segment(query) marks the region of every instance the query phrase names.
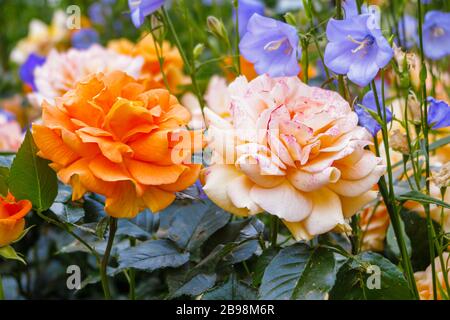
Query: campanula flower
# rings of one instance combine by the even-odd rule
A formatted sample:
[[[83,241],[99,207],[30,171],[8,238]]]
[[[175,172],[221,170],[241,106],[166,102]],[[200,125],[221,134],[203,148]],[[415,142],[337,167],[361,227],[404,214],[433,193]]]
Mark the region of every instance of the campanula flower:
[[[398,30],[400,39],[399,40],[400,44],[404,46],[407,50],[408,49],[412,48],[415,44],[417,37],[417,19],[409,15],[405,15],[403,19],[401,19],[398,23]]]
[[[346,74],[350,80],[360,86],[365,86],[371,82],[375,77],[379,69],[387,65],[393,56],[393,50],[382,34],[380,29],[377,15],[373,14],[363,14],[342,20],[330,19],[326,32],[329,41],[326,47],[324,57],[326,66],[335,73],[340,74]]]
[[[46,60],[46,58],[42,56],[33,53],[28,56],[28,57],[24,64],[20,67],[19,71],[19,75],[22,81],[31,87],[34,92],[36,88],[34,77],[34,71],[36,67],[42,65]]]
[[[376,136],[378,132],[381,128],[381,126],[372,116],[365,108],[372,110],[377,114],[377,105],[375,100],[375,96],[372,90],[367,92],[363,98],[362,103],[363,107],[359,105],[355,105],[355,111],[358,116],[359,121],[359,125],[366,128],[372,135],[372,136]],[[392,120],[392,113],[390,109],[386,107],[386,120],[388,124]],[[380,96],[378,96],[379,103],[382,108],[382,100]],[[383,110],[382,113],[383,116]]]
[[[96,2],[89,6],[88,11],[88,15],[90,20],[95,24],[101,25],[105,25],[106,23],[107,18],[111,16],[112,14],[112,10],[110,5],[106,5],[106,1],[102,1],[100,2]]]
[[[164,5],[164,0],[128,0],[129,7],[131,11],[131,17],[132,21],[136,28],[138,28],[142,25],[144,21],[146,16],[150,15]]]
[[[432,97],[428,97],[427,101],[428,101],[429,105],[428,114],[428,124],[434,129],[438,129],[448,127],[450,126],[450,106],[445,102],[441,100],[437,100]]]
[[[346,20],[347,19],[356,16],[359,14],[357,5],[356,0],[345,0],[342,2],[342,6],[344,10]],[[363,4],[361,7],[361,13],[367,13],[368,11],[367,5]]]
[[[300,68],[298,64],[298,59],[301,55],[301,51],[299,47],[299,40],[296,29],[290,25],[274,19],[264,17],[258,14],[254,14],[250,19],[247,26],[247,30],[239,45],[241,53],[247,60],[253,63],[258,74],[268,73],[271,77],[290,76],[295,76],[300,72]]]
[[[74,33],[73,33],[71,41],[72,42],[72,46],[77,49],[88,49],[92,44],[100,42],[99,41],[99,34],[93,29],[89,28],[85,28],[79,30]]]
[[[423,43],[425,56],[430,59],[434,60],[438,60],[450,54],[450,13],[446,13],[438,11],[429,11],[425,16],[423,27]]]
[[[263,2],[259,0],[238,0],[238,12],[239,30],[239,34],[242,39],[247,30],[247,25],[252,15],[256,13],[260,15],[264,15],[264,11],[265,7]]]

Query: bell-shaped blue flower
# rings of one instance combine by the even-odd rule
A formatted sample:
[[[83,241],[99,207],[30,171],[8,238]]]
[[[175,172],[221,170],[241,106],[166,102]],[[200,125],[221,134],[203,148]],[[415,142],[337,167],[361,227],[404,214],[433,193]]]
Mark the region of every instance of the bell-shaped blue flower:
[[[429,105],[428,114],[428,122],[429,126],[433,129],[438,129],[448,127],[450,126],[450,106],[446,102],[432,98],[433,97],[428,97],[427,101],[428,101]]]
[[[399,41],[396,41],[397,44],[402,45],[407,49],[411,48],[415,45],[417,37],[417,19],[411,16],[406,14],[398,23]]]
[[[46,59],[45,57],[32,53],[28,56],[28,57],[26,61],[21,66],[19,70],[19,74],[20,78],[23,82],[31,87],[34,92],[36,89],[35,83],[34,72],[35,68],[45,63]]]
[[[355,105],[355,112],[358,116],[359,121],[359,125],[367,129],[372,135],[372,136],[376,136],[381,128],[380,123],[365,109],[369,109],[377,114],[378,112],[375,96],[372,90],[367,92],[363,98],[362,102],[362,106],[358,105]],[[384,111],[382,110],[382,119],[388,123],[392,120],[392,113],[390,109],[386,107],[386,119],[384,119]],[[379,103],[382,109],[383,108],[382,98],[378,96]],[[361,107],[364,106],[365,108]]]
[[[334,72],[338,74],[346,74],[350,80],[360,86],[365,86],[371,82],[375,77],[379,69],[387,65],[393,56],[393,51],[387,40],[384,37],[380,29],[377,15],[369,13],[355,16],[342,20],[330,19],[326,31],[328,42],[325,51],[324,59],[327,67]]]
[[[91,45],[99,42],[99,34],[93,29],[89,28],[85,28],[77,31],[73,33],[71,40],[72,46],[77,49],[88,49]]]
[[[264,15],[265,7],[263,1],[259,0],[238,0],[238,12],[239,30],[239,34],[242,39],[247,30],[247,25],[251,17],[256,13],[260,15]],[[234,16],[236,13],[234,11]]]
[[[448,13],[437,11],[429,11],[425,16],[423,27],[423,39],[424,53],[427,58],[434,60],[438,60],[450,54],[450,13]]]
[[[129,7],[131,12],[131,17],[132,21],[136,28],[139,28],[144,22],[146,17],[150,15],[164,5],[164,0],[128,0]]]
[[[254,64],[256,72],[260,74],[268,73],[270,77],[295,76],[301,71],[298,63],[301,53],[297,31],[293,26],[271,18],[264,17],[258,14],[253,14],[248,23],[247,27],[247,31],[241,40],[239,47],[243,57]]]

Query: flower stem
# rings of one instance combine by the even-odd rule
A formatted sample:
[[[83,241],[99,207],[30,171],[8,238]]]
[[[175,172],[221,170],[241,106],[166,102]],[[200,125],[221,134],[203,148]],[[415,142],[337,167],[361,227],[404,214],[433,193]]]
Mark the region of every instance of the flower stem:
[[[236,33],[235,37],[236,43],[235,41],[235,46],[236,54],[235,52],[236,59],[236,63],[239,75],[241,74],[241,70],[240,53],[239,45],[240,41],[239,26],[239,16],[238,12],[239,6],[239,2],[238,0],[234,0],[233,3],[233,5],[235,9],[236,14],[235,17],[235,25]]]
[[[338,74],[338,82],[339,92],[342,97],[351,104],[350,100],[347,94],[347,91],[345,87],[344,76],[340,74],[339,76]],[[342,20],[343,16],[342,11],[342,0],[336,0],[336,19],[341,20]]]
[[[385,204],[390,217],[400,250],[402,259],[402,264],[408,281],[415,297],[419,298],[411,262],[407,249],[403,227],[402,229],[401,224],[398,205],[397,207],[394,191],[392,169],[390,155],[388,133],[386,121],[382,121],[381,128],[382,126],[382,136],[385,149],[388,175],[388,179],[389,187],[387,184],[384,176],[380,178],[378,185]],[[373,79],[372,84],[372,88],[374,95],[378,114],[380,118],[386,120],[386,111],[385,104],[381,107],[375,82]],[[374,139],[377,156],[381,155],[380,154],[379,146],[376,136]],[[384,101],[384,96],[382,100]]]
[[[426,87],[427,69],[425,62],[423,43],[423,29],[422,31],[423,19],[422,6],[421,1],[418,1],[418,24],[419,42],[421,65],[420,77],[421,87],[421,97],[420,101],[421,107],[421,121],[424,138],[425,174],[426,194],[430,196],[430,168],[429,145],[429,128],[427,118],[428,120],[428,111],[426,101],[427,91]],[[424,207],[426,215],[428,239],[430,254],[430,260],[432,271],[433,296],[436,301],[437,297],[436,274],[434,260],[435,255],[434,244],[435,232],[433,223],[431,218],[430,205],[425,202]]]
[[[204,101],[196,79],[196,72],[195,67],[188,58],[188,57],[178,37],[175,29],[171,19],[168,13],[163,6],[162,10],[164,18],[169,28],[174,40],[175,44],[179,51],[183,61],[191,78],[194,91],[195,95],[196,95],[200,105],[203,113],[204,105]],[[185,7],[186,5],[183,3]]]
[[[4,300],[5,298],[5,296],[3,286],[2,277],[0,273],[0,300]]]
[[[101,280],[104,293],[105,300],[110,300],[111,298],[107,272],[107,269],[111,252],[113,245],[114,239],[117,229],[117,218],[110,217],[109,226],[109,233],[107,245],[103,258],[102,257],[100,272],[101,276]]]
[[[129,299],[132,300],[136,300],[136,294],[135,290],[136,286],[135,281],[136,276],[136,272],[134,269],[130,269],[129,272]],[[133,238],[130,238],[130,246],[133,247],[135,246],[136,242],[137,241]]]
[[[270,218],[270,224],[271,232],[270,236],[271,246],[273,248],[277,246],[278,230],[279,224],[279,220],[277,216],[271,215]]]

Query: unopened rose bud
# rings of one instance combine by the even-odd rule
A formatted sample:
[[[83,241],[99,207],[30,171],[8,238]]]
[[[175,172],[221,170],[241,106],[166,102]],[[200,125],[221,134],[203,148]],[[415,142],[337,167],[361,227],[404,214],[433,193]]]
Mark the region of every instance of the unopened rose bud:
[[[409,154],[409,150],[407,138],[405,134],[400,131],[400,130],[397,129],[392,132],[390,139],[390,144],[392,149],[403,154]]]
[[[207,26],[209,31],[218,38],[225,39],[227,38],[227,32],[223,23],[223,22],[214,16],[208,16],[207,21]]]
[[[450,162],[447,162],[442,166],[440,170],[431,177],[432,182],[438,187],[441,188],[446,188],[450,186]]]

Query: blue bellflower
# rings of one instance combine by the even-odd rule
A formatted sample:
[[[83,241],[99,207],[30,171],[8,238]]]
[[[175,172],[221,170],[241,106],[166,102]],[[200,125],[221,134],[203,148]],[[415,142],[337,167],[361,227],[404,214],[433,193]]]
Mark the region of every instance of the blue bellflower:
[[[89,6],[88,11],[88,15],[90,20],[95,24],[101,25],[105,25],[107,20],[112,14],[112,10],[110,5],[106,5],[107,4],[102,1],[103,2],[96,2]]]
[[[73,47],[77,49],[88,49],[91,45],[99,42],[99,35],[94,29],[88,28],[84,28],[74,32],[71,39],[72,47]]]
[[[144,22],[146,17],[150,15],[164,5],[164,0],[128,0],[129,7],[131,12],[131,17],[132,21],[136,28],[139,28]]]
[[[342,20],[330,19],[326,31],[327,37],[329,42],[326,47],[324,57],[326,66],[335,73],[340,74],[346,74],[350,80],[360,86],[365,86],[371,82],[375,77],[379,69],[387,65],[393,56],[393,51],[387,40],[383,36],[380,28],[377,15],[373,14],[362,14]]]
[[[380,129],[381,129],[381,125],[372,116],[369,112],[359,105],[355,105],[355,112],[358,116],[359,121],[359,125],[367,129],[372,135],[372,136],[376,136]],[[376,113],[378,112],[377,105],[375,100],[375,96],[372,90],[367,92],[363,98],[362,103],[364,107],[373,111]],[[390,109],[386,107],[386,120],[388,124],[392,120],[392,113]],[[382,109],[383,104],[380,96],[378,96],[379,103]],[[381,114],[384,115],[383,109]],[[382,121],[385,121],[384,117]]]
[[[251,17],[256,13],[260,15],[264,15],[265,6],[263,2],[259,0],[238,0],[238,12],[239,30],[239,34],[242,39],[247,30],[247,25]],[[234,18],[236,13],[234,11]]]
[[[399,41],[396,40],[397,44],[402,44],[406,49],[410,49],[411,48],[415,45],[417,37],[417,19],[409,15],[405,15],[403,16],[405,17],[398,22]]]
[[[423,39],[424,53],[426,57],[433,60],[437,60],[442,58],[450,54],[450,13],[446,13],[438,11],[429,11],[425,16],[423,27]]]
[[[427,101],[428,101],[429,105],[428,114],[428,122],[429,126],[433,129],[438,129],[448,127],[450,126],[450,106],[446,102],[432,98],[433,97],[428,97]]]
[[[258,14],[254,14],[249,21],[247,27],[247,31],[241,41],[239,46],[241,54],[249,61],[254,63],[255,69],[258,74],[268,73],[270,77],[295,76],[300,72],[300,68],[298,64],[298,59],[301,55],[301,51],[299,47],[299,40],[296,29],[290,25],[274,19],[264,17]]]
[[[31,87],[34,92],[36,89],[35,81],[34,76],[34,72],[35,68],[45,63],[46,59],[45,57],[32,53],[28,56],[28,57],[26,61],[21,66],[19,70],[19,75],[22,81]]]

